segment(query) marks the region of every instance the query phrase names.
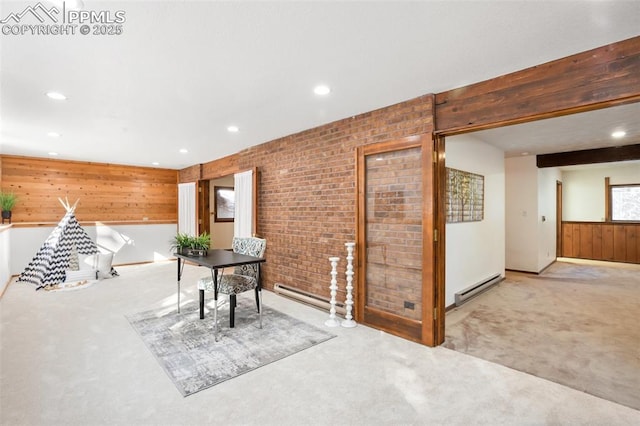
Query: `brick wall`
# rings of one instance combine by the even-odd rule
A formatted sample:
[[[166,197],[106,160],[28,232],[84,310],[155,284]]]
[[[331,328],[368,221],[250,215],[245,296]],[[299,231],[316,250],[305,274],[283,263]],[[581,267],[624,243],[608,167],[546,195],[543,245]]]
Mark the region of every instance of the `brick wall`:
[[[341,256],[338,279],[341,290],[345,285],[344,276],[346,252],[344,242],[355,241],[356,169],[356,147],[418,134],[431,133],[433,121],[432,95],[428,95],[312,129],[250,148],[237,154],[239,171],[257,166],[259,173],[258,215],[258,233],[267,239],[267,262],[263,270],[264,286],[271,289],[276,282],[326,297],[329,295],[330,267],[328,256]],[[218,164],[214,161],[203,165],[203,169],[215,170]],[[342,290],[338,298],[345,299]]]

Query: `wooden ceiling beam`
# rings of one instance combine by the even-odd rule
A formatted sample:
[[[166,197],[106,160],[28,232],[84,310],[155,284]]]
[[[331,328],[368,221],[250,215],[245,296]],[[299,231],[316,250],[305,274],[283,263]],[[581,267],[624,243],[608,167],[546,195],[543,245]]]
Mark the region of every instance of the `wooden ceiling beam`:
[[[579,165],[600,163],[635,160],[640,160],[640,144],[622,146],[574,151],[549,154],[536,155],[536,163],[538,168],[554,167],[574,165]]]

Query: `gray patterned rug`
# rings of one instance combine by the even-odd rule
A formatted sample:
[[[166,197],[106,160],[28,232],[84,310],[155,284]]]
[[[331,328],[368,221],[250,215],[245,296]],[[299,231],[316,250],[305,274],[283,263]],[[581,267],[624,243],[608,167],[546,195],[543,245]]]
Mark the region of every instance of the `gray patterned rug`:
[[[237,376],[286,357],[335,337],[333,334],[263,305],[263,329],[258,328],[258,316],[252,298],[239,298],[236,310],[235,327],[230,330],[228,320],[228,302],[219,309],[219,321],[218,342],[214,342],[213,327],[213,311],[209,311],[204,320],[199,320],[199,312],[196,304],[184,306],[179,315],[174,307],[148,311],[126,317],[184,397]]]

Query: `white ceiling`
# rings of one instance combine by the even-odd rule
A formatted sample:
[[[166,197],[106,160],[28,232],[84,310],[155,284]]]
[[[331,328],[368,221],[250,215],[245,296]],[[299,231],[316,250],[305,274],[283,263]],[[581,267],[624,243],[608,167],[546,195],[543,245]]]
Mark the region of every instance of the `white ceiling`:
[[[0,153],[44,157],[54,150],[58,158],[149,166],[156,160],[160,167],[178,169],[219,158],[283,136],[430,93],[436,93],[497,76],[639,35],[640,1],[514,1],[242,2],[184,1],[142,2],[96,1],[84,0],[84,11],[125,11],[126,17],[122,35],[0,35]],[[488,130],[486,134],[507,139],[508,149],[534,151],[527,144],[545,145],[549,138],[527,140],[499,135],[514,128]],[[596,120],[588,118],[579,125],[580,135],[568,129],[571,149],[586,145]],[[0,5],[0,19],[37,3],[4,1]],[[333,91],[323,98],[313,94],[312,88],[321,82],[329,85]],[[67,101],[51,101],[44,94],[52,89],[66,94]],[[241,130],[233,135],[225,128],[236,124]],[[637,109],[624,118],[637,122]],[[54,140],[46,134],[58,131],[62,136]],[[180,148],[188,149],[188,154],[177,153]],[[599,137],[598,144],[609,142]]]
[[[533,155],[599,148],[612,147],[640,143],[640,102],[593,111],[521,124],[474,132],[473,136],[504,151],[506,157],[511,157],[523,155]],[[626,131],[626,136],[620,139],[613,138],[611,134],[616,131]]]

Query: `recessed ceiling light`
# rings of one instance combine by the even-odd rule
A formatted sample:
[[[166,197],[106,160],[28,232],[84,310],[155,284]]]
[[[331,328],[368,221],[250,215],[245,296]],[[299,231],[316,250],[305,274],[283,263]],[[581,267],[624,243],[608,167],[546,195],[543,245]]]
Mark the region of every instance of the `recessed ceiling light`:
[[[524,156],[529,155],[529,152],[522,152],[521,155]]]
[[[234,133],[239,131],[239,128],[236,126],[232,126],[234,125],[227,127],[228,132],[230,132]]]
[[[180,149],[179,152],[183,154],[189,153],[188,152],[188,150],[183,148],[184,149]]]
[[[47,135],[50,137],[55,138],[59,138],[61,135],[59,133],[55,132],[49,132]]]
[[[51,156],[56,156],[59,154],[56,152],[49,152],[48,154]]]
[[[66,96],[60,93],[56,92],[47,92],[46,95],[50,98],[56,100],[66,100],[67,98]]]
[[[611,135],[612,137],[617,139],[620,138],[624,137],[626,134],[626,132],[621,130],[619,131],[614,131]]]
[[[318,95],[325,95],[329,94],[331,90],[328,86],[324,85],[319,85],[314,88],[314,93]]]
[[[161,163],[158,162],[152,162],[152,165],[157,166]]]

